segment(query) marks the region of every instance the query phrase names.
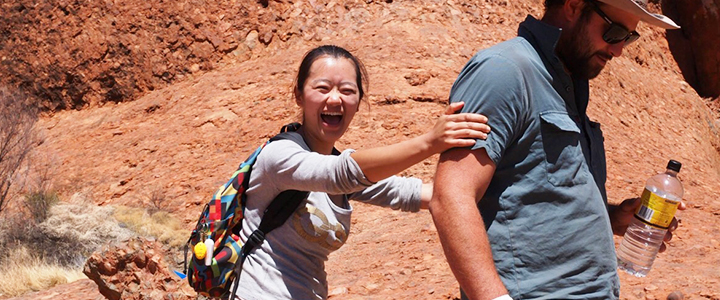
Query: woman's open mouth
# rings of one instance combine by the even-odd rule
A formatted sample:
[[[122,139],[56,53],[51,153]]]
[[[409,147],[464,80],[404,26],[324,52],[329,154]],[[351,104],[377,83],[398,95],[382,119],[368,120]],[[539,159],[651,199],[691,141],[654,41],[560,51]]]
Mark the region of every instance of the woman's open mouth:
[[[343,114],[340,112],[324,112],[322,113],[321,114],[321,118],[323,122],[327,124],[332,126],[339,125],[341,122],[343,118]]]

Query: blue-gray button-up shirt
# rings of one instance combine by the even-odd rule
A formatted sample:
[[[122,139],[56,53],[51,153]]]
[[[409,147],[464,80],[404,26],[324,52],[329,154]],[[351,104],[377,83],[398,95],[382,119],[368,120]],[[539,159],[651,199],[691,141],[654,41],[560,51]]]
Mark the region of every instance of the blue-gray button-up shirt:
[[[484,148],[497,167],[488,189],[478,205],[488,233],[496,267],[506,287],[514,299],[617,299],[619,295],[616,256],[608,214],[605,188],[606,172],[603,139],[599,124],[589,121],[585,113],[589,91],[587,80],[572,79],[553,50],[560,35],[560,29],[529,17],[520,25],[518,37],[481,51],[468,62],[452,87],[450,98],[452,102],[465,101],[463,111],[487,114],[492,131],[486,140],[478,140],[473,149]]]

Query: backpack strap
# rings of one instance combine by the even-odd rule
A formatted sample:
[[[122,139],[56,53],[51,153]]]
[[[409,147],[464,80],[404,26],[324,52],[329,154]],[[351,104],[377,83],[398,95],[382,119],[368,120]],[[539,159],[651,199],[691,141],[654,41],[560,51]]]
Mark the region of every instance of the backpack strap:
[[[287,190],[280,193],[268,206],[264,212],[263,217],[259,226],[248,238],[246,242],[241,248],[239,260],[234,269],[235,276],[232,290],[230,294],[232,300],[238,288],[240,275],[244,261],[251,251],[263,243],[267,234],[278,227],[285,223],[302,202],[308,195],[309,191]],[[274,141],[284,139],[289,139],[302,146],[306,143],[297,140],[298,136],[302,141],[302,135],[291,133],[296,131],[300,128],[301,124],[297,123],[292,123],[282,127],[281,132],[269,140]]]
[[[291,132],[295,132],[300,129],[301,125],[301,124],[297,122],[293,122],[283,126],[281,129],[280,133]]]

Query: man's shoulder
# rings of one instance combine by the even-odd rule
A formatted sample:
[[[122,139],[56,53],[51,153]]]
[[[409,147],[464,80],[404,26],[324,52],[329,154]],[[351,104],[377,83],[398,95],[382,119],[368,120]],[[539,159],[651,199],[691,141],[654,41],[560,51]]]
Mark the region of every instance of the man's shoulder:
[[[490,60],[505,60],[516,65],[520,66],[536,62],[538,61],[539,57],[534,47],[524,38],[519,36],[502,42],[485,49],[480,50],[471,60],[476,63],[484,62]]]

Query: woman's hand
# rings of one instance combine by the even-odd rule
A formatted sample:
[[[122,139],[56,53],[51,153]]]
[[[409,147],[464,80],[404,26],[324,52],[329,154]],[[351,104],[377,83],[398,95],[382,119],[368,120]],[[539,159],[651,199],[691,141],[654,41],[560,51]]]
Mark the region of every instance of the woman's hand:
[[[446,110],[444,115],[439,118],[435,125],[424,137],[433,153],[439,153],[454,147],[468,147],[474,145],[476,139],[486,139],[487,135],[490,131],[490,127],[487,123],[488,119],[484,115],[472,113],[465,113],[455,114],[464,106],[463,102],[451,103]]]

